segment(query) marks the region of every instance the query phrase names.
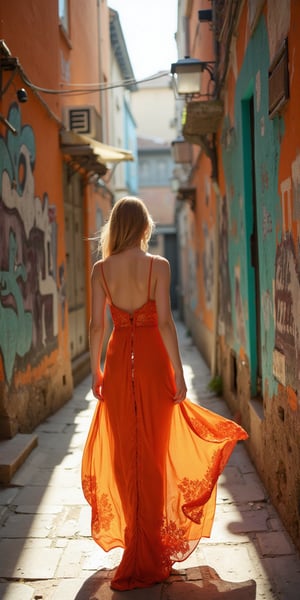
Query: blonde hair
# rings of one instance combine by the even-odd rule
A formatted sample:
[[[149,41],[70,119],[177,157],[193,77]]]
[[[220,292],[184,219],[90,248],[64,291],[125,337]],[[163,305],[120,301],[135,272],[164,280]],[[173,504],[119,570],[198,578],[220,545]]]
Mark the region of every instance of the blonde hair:
[[[129,248],[139,245],[145,251],[147,250],[149,241],[154,227],[154,223],[145,205],[141,199],[131,196],[126,196],[117,201],[111,212],[108,220],[101,231],[99,243],[99,248],[103,258],[115,254],[119,253]]]

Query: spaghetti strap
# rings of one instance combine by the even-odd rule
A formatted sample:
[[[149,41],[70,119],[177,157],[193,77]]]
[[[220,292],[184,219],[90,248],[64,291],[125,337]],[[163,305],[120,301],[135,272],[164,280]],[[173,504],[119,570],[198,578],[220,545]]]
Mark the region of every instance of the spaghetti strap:
[[[112,304],[112,300],[109,289],[107,284],[106,279],[104,274],[103,263],[101,262],[100,264],[103,280],[104,285],[107,296],[109,300],[110,304]]]
[[[148,287],[148,293],[147,300],[150,300],[150,291],[151,281],[152,267],[153,261],[153,257],[151,257],[149,270]]]

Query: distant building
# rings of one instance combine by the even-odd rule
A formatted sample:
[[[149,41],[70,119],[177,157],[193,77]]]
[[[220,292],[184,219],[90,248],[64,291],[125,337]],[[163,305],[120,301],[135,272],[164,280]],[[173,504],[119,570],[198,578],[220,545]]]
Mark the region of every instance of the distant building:
[[[163,73],[157,73],[146,81],[139,83],[138,88],[132,95],[132,108],[137,127],[138,145],[138,185],[139,195],[145,202],[156,224],[156,229],[151,241],[151,251],[164,256],[170,261],[172,273],[171,294],[172,307],[177,308],[178,280],[177,257],[177,237],[175,221],[176,199],[172,189],[172,181],[174,165],[171,154],[171,141],[174,137],[174,93],[170,86],[170,75]]]

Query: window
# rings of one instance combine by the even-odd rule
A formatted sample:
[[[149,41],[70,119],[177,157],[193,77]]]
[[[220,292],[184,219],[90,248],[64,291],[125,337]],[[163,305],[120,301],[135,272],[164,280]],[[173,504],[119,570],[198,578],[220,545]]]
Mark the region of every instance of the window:
[[[142,187],[169,186],[172,173],[172,163],[170,155],[153,154],[143,157],[140,152],[139,159],[139,182]]]
[[[61,24],[66,32],[70,31],[69,30],[69,25],[68,4],[68,0],[58,0],[58,4],[59,18]]]

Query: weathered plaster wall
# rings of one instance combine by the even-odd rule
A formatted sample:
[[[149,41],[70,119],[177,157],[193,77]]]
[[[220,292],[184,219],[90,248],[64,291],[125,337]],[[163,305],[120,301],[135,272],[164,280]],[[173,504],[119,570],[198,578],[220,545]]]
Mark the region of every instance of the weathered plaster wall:
[[[256,366],[255,348],[251,346],[251,312],[255,303],[254,274],[251,265],[250,241],[253,225],[253,216],[249,205],[252,201],[251,178],[245,170],[251,168],[251,163],[247,160],[242,131],[243,127],[242,103],[253,95],[254,106],[256,185],[261,306],[263,312],[255,318],[260,318],[263,379],[268,378],[269,384],[274,385],[272,373],[272,359],[274,344],[274,320],[272,312],[272,302],[276,247],[276,232],[280,224],[280,201],[277,188],[280,127],[278,120],[271,121],[268,116],[268,76],[269,61],[268,38],[264,18],[262,17],[247,47],[244,59],[235,88],[234,121],[226,120],[223,135],[223,151],[222,155],[226,182],[226,196],[223,209],[224,218],[222,226],[227,227],[229,279],[226,288],[230,295],[233,310],[225,327],[237,355],[245,354],[249,358],[251,371],[255,372]]]
[[[299,148],[300,130],[298,115],[300,88],[299,74],[296,67],[300,59],[299,27],[300,5],[296,2],[267,2],[254,31],[250,36],[248,7],[245,3],[238,29],[238,36],[233,46],[232,67],[229,75],[225,101],[226,112],[221,139],[223,172],[221,176],[222,204],[219,221],[221,257],[220,284],[220,361],[224,382],[225,394],[233,409],[241,413],[243,422],[250,432],[249,450],[284,521],[295,541],[299,545],[300,500],[299,403],[300,383],[299,362],[300,316],[299,309],[300,287],[299,250],[299,192],[300,170]],[[289,50],[290,98],[280,116],[270,119],[268,115],[268,71],[275,54],[288,35]],[[251,96],[254,102],[254,154],[259,273],[259,313],[255,315],[255,285],[251,257],[250,239],[253,227],[251,163],[247,138],[251,133],[246,116]],[[255,319],[259,319],[262,375],[262,402],[254,401],[257,360],[255,337],[259,332],[259,327],[254,329]]]
[[[29,431],[47,414],[53,411],[70,396],[72,385],[69,362],[65,288],[65,254],[63,238],[63,214],[59,177],[61,173],[60,161],[51,158],[51,166],[58,177],[51,177],[47,165],[49,158],[58,155],[58,144],[57,127],[53,122],[46,129],[43,110],[32,96],[30,106],[22,110],[16,102],[9,105],[7,119],[17,129],[17,136],[8,131],[2,131],[0,138],[0,306],[0,437],[8,437],[18,430]],[[47,139],[47,145],[43,138],[44,134]]]
[[[215,235],[217,203],[210,175],[211,171],[211,163],[205,154],[201,151],[198,163],[198,168],[192,180],[192,184],[196,189],[196,201],[194,211],[189,210],[189,247],[187,292],[185,302],[186,321],[195,342],[200,350],[208,365],[212,365],[214,347],[214,307],[217,281],[215,276],[216,270],[216,261],[218,260]]]
[[[209,366],[213,368],[214,359],[215,341],[214,335],[216,314],[215,309],[215,299],[217,291],[216,265],[218,260],[218,253],[216,239],[216,230],[218,203],[217,203],[211,177],[212,167],[210,160],[199,145],[195,145],[193,151],[193,166],[189,184],[196,188],[196,200],[194,210],[188,209],[188,231],[187,250],[185,254],[185,267],[187,271],[183,277],[185,287],[184,292],[184,311],[185,321],[196,344]],[[211,3],[207,0],[200,0],[186,5],[187,15],[189,19],[189,53],[191,57],[209,61],[214,59],[214,48],[211,27],[208,22],[199,23],[198,10],[211,8]],[[209,75],[205,70],[202,74],[202,85],[205,90],[209,85]]]

